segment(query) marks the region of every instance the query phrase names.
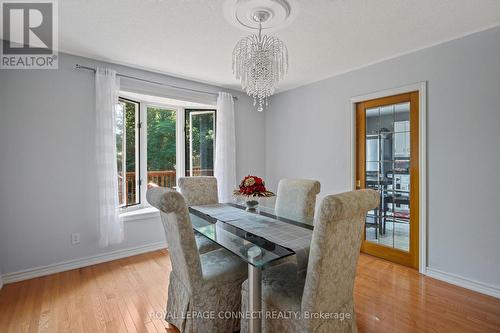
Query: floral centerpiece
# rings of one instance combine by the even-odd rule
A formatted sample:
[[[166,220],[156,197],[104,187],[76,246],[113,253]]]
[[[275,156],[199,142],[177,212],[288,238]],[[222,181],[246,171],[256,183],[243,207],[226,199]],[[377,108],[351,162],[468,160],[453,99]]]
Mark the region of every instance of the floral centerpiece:
[[[247,208],[247,210],[255,210],[259,204],[258,197],[271,197],[276,195],[266,189],[265,184],[262,178],[256,176],[248,175],[241,182],[238,189],[234,191],[234,196],[244,197]]]

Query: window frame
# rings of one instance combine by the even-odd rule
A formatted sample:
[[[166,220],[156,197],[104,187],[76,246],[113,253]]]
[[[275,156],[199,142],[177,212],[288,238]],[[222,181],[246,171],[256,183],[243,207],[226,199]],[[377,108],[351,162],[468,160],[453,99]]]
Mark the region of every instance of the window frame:
[[[185,163],[186,159],[186,124],[185,120],[186,114],[186,110],[193,110],[201,112],[214,112],[214,131],[216,128],[216,123],[217,111],[215,106],[194,108],[164,103],[151,102],[146,100],[128,98],[121,95],[127,92],[119,92],[119,100],[123,100],[138,103],[138,118],[136,118],[137,127],[136,138],[136,157],[136,169],[139,168],[138,173],[139,177],[137,185],[137,195],[139,199],[138,203],[120,207],[120,213],[125,213],[145,208],[151,207],[149,203],[145,200],[147,189],[147,107],[153,107],[175,111],[176,115],[176,183],[180,177],[184,177],[186,173]],[[215,163],[215,139],[214,141],[214,165]]]
[[[189,176],[186,174],[187,170],[191,170],[191,164],[192,162],[187,150],[188,146],[187,145],[188,133],[187,129],[188,123],[188,117],[193,114],[204,114],[213,113],[214,117],[213,128],[214,133],[216,133],[217,111],[215,108],[185,108],[184,111],[184,170],[183,175],[186,177],[192,177],[191,173]],[[216,141],[214,137],[213,144],[213,156],[214,160],[213,163],[215,167],[215,153]],[[191,143],[189,147],[189,152],[192,153],[192,148]]]
[[[135,114],[135,171],[136,193],[136,202],[131,204],[126,204],[119,206],[120,210],[127,210],[132,207],[136,207],[141,205],[142,199],[142,194],[141,187],[142,183],[141,178],[141,165],[140,161],[141,151],[141,123],[140,119],[141,115],[141,102],[125,97],[119,96],[118,101],[132,103],[136,105]],[[126,147],[124,148],[122,158],[125,163],[124,174],[125,176],[123,184],[126,184],[127,179],[126,176],[127,172],[126,167]],[[124,136],[122,140],[126,145],[126,131],[124,131]],[[126,190],[124,190],[125,199],[127,196]],[[124,124],[124,129],[126,126]],[[125,119],[125,113],[124,116]]]
[[[142,170],[141,177],[144,181],[141,183],[146,186],[142,186],[141,189],[144,198],[146,198],[148,173],[147,166],[147,135],[148,137],[147,128],[147,109],[150,107],[164,109],[176,112],[176,169],[175,167],[176,175],[176,182],[178,181],[179,175],[179,170],[184,173],[183,155],[179,155],[180,151],[180,146],[184,147],[184,143],[182,139],[183,133],[183,127],[179,124],[181,114],[183,114],[183,108],[178,106],[166,104],[143,101],[141,104],[141,108],[145,110],[142,114],[141,122],[142,124],[141,129],[144,129],[144,133],[142,133],[143,140],[140,142],[142,154],[141,157],[141,164],[145,166]],[[146,207],[150,207],[149,203],[145,202],[141,206],[142,208]],[[182,156],[181,161],[179,161],[179,156]]]

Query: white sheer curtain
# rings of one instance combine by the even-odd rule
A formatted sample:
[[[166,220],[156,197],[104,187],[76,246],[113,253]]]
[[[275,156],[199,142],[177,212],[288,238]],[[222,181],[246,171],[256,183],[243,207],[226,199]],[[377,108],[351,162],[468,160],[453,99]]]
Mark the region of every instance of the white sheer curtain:
[[[235,129],[234,104],[232,95],[224,92],[220,92],[217,101],[216,130],[216,141],[215,164],[215,168],[214,172],[218,182],[218,193],[220,202],[232,202],[232,193],[236,187],[236,174]]]
[[[100,233],[99,245],[103,247],[122,242],[124,237],[123,224],[119,217],[118,185],[117,172],[116,149],[115,118],[115,109],[118,103],[118,97],[119,83],[114,70],[103,68],[97,68],[95,76],[96,98],[96,131],[95,135],[96,155],[97,193],[98,215],[98,221]]]

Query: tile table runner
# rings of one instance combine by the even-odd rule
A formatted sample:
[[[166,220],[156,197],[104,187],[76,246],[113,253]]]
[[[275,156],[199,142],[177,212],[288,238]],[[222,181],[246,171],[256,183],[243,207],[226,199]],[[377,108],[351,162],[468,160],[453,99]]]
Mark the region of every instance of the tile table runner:
[[[296,253],[296,258],[299,271],[305,270],[307,266],[309,251],[312,235],[312,230],[281,221],[268,217],[252,213],[234,207],[221,204],[214,205],[194,206],[192,208],[205,214],[249,232],[262,237],[272,242],[291,249]]]

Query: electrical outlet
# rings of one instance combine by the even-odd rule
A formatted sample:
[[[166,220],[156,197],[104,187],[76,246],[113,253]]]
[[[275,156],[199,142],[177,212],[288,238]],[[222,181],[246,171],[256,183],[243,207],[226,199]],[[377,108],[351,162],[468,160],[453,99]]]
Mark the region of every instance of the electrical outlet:
[[[71,244],[74,245],[79,244],[80,242],[80,234],[78,233],[72,233],[71,236]]]

